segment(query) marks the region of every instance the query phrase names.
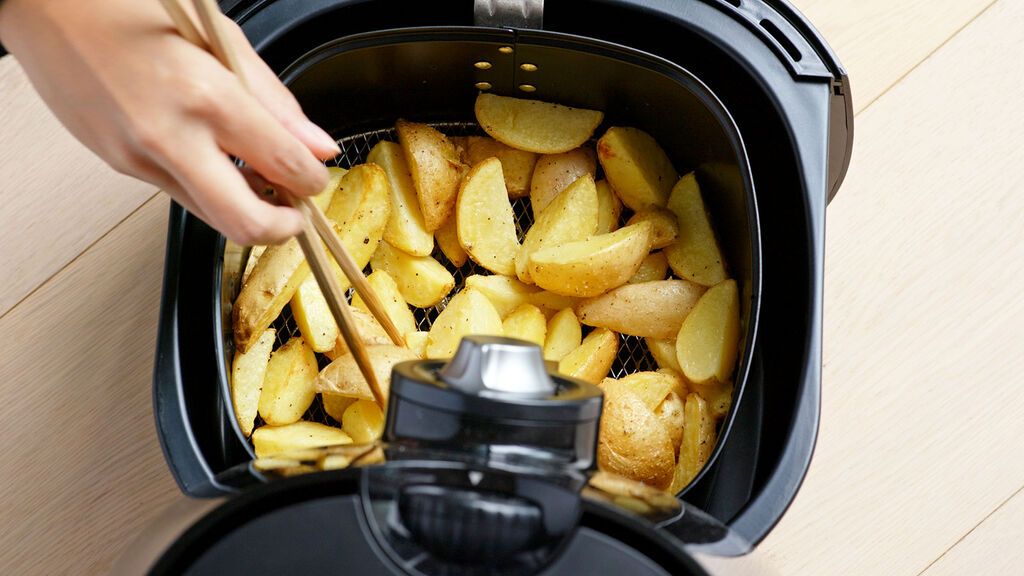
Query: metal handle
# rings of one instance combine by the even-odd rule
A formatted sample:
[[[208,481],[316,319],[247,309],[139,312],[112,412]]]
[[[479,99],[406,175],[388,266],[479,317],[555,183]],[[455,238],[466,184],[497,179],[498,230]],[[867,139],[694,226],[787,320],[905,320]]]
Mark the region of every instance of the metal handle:
[[[534,29],[543,29],[543,18],[544,0],[474,0],[474,25],[484,27]]]

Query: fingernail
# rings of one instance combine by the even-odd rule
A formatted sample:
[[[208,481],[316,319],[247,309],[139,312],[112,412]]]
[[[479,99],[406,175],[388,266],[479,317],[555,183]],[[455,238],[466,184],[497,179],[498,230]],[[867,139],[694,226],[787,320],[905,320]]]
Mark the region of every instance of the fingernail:
[[[318,126],[312,122],[307,120],[303,124],[302,130],[309,138],[313,142],[318,146],[331,151],[336,155],[340,153],[340,148],[333,138]]]

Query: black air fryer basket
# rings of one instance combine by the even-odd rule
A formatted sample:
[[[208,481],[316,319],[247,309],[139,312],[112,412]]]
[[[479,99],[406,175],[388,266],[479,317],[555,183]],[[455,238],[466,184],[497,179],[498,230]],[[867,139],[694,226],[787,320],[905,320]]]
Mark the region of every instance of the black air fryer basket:
[[[681,173],[696,170],[732,273],[740,285],[744,332],[732,409],[720,427],[720,440],[706,468],[679,497],[728,527],[732,538],[754,545],[774,526],[792,500],[810,463],[819,417],[824,210],[845,175],[852,143],[852,117],[848,80],[839,63],[815,30],[785,0],[598,0],[411,2],[388,0],[240,0],[221,3],[296,95],[311,119],[336,136],[344,152],[336,161],[344,167],[361,162],[376,141],[395,138],[389,129],[399,117],[433,124],[449,135],[474,134],[473,102],[480,89],[606,111],[605,125],[636,126],[650,133],[666,150]],[[183,491],[190,496],[223,496],[237,490],[217,476],[253,458],[227,403],[227,368],[232,354],[230,312],[247,254],[177,206],[172,208],[154,392],[158,431],[170,466]],[[614,370],[616,375],[655,367],[640,338],[624,338]],[[520,231],[529,225],[529,208],[519,200],[515,206]],[[296,331],[286,312],[278,327],[282,341]],[[438,310],[419,311],[417,319],[425,330]],[[453,271],[459,281],[475,270],[469,265]],[[321,408],[314,406],[306,418],[324,418]]]

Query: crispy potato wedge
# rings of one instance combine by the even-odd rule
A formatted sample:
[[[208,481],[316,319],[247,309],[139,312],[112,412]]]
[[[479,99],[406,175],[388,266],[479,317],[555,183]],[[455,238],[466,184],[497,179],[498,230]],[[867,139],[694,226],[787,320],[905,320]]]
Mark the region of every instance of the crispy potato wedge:
[[[251,248],[242,276],[241,281],[243,285],[248,279],[257,261],[266,249],[266,246],[258,245]]]
[[[676,380],[670,375],[653,371],[641,371],[627,375],[617,380],[630,389],[652,410],[658,407],[662,402],[676,387]]]
[[[618,229],[622,210],[622,204],[618,197],[614,192],[606,180],[601,180],[596,182],[596,190],[598,195],[599,209],[598,227],[595,234],[605,234]]]
[[[592,326],[605,327],[624,334],[665,339],[676,336],[684,320],[705,291],[704,286],[683,280],[671,279],[623,285],[599,296],[583,300],[576,306],[575,311],[581,323]]]
[[[321,396],[325,412],[332,418],[340,424],[343,420],[343,416],[346,409],[352,404],[358,400],[357,398],[335,394],[323,393]]]
[[[674,448],[677,452],[680,447],[682,439],[685,421],[684,414],[684,404],[680,396],[675,391],[670,391],[664,400],[655,408],[654,413],[657,418],[664,424],[669,434]]]
[[[597,454],[599,466],[602,470],[627,477],[658,488],[667,488],[673,480],[675,460],[675,449],[668,428],[631,388],[619,381],[608,380],[603,383],[604,405],[600,426]]]
[[[586,174],[593,178],[596,173],[596,158],[592,149],[585,147],[580,147],[561,154],[543,155],[538,159],[532,177],[530,188],[530,198],[532,211],[535,219],[551,202],[557,196],[570,185]]]
[[[301,337],[294,337],[271,355],[267,367],[259,402],[258,412],[265,422],[272,426],[281,426],[299,421],[315,398],[314,383],[318,369],[315,353]]]
[[[543,347],[545,342],[547,327],[547,319],[538,307],[529,304],[522,304],[508,315],[503,321],[503,327],[504,337],[516,338],[537,344],[538,346]]]
[[[719,419],[728,414],[732,404],[733,390],[733,384],[729,382],[721,383],[717,383],[710,384],[690,384],[692,391],[698,394],[707,402],[710,413],[715,419]]]
[[[454,277],[445,267],[431,257],[412,256],[392,247],[387,242],[382,242],[373,256],[371,262],[372,269],[386,271],[395,281],[404,300],[415,307],[428,307],[436,305],[451,291],[455,284]]]
[[[300,421],[291,424],[280,426],[262,426],[254,431],[252,438],[257,458],[262,458],[299,449],[304,449],[341,444],[349,444],[353,441],[341,429],[314,422]]]
[[[393,343],[388,335],[376,319],[370,314],[360,309],[350,307],[350,311],[354,320],[355,327],[363,343],[367,345],[384,344],[391,344]],[[334,346],[331,350],[324,352],[325,356],[332,360],[349,353],[349,349],[343,337],[339,335],[336,339]]]
[[[383,233],[383,239],[393,246],[410,254],[421,256],[429,256],[433,249],[434,243],[431,231],[427,229],[421,212],[416,189],[413,183],[410,170],[404,156],[401,146],[394,142],[380,141],[369,153],[367,161],[378,165],[383,169],[388,179],[392,209]]]
[[[339,334],[339,329],[330,311],[329,306],[318,285],[314,276],[310,273],[299,287],[292,298],[290,305],[293,317],[303,337],[314,351],[321,353],[331,350],[334,346]]]
[[[584,174],[560,193],[538,217],[533,225],[526,233],[515,262],[515,271],[520,280],[528,283],[532,281],[529,271],[530,258],[535,252],[544,248],[578,240],[583,240],[591,236],[597,228],[598,212],[597,190],[590,174]]]
[[[231,386],[232,403],[236,419],[243,434],[248,437],[253,431],[255,418],[258,412],[259,401],[272,349],[275,342],[276,332],[275,328],[268,328],[261,335],[255,344],[245,353],[235,353],[232,363]]]
[[[578,378],[596,384],[600,382],[605,377],[612,366],[618,351],[619,339],[616,333],[603,328],[597,328],[584,338],[580,346],[566,355],[559,363],[559,373]]]
[[[556,313],[566,308],[574,308],[579,301],[579,298],[564,295],[545,290],[540,290],[527,295],[527,302],[532,304],[541,309],[549,319]]]
[[[673,392],[675,392],[681,399],[686,397],[687,394],[691,392],[690,385],[685,379],[679,371],[669,368],[659,368],[656,372],[668,377],[671,383]]]
[[[651,224],[652,228],[651,236],[652,240],[652,249],[660,249],[670,245],[677,239],[678,231],[678,224],[675,214],[664,208],[650,207],[638,212],[637,212],[627,221],[627,225],[643,221],[647,221]]]
[[[525,284],[510,276],[492,275],[473,275],[466,278],[464,285],[478,290],[488,298],[503,319],[521,305],[527,303],[530,295],[540,290],[538,288]]]
[[[433,128],[424,124],[408,122],[400,119],[396,123],[398,138],[416,190],[426,230],[433,231],[440,227],[449,217],[455,207],[459,182],[467,167],[462,162],[458,151],[448,138]]]
[[[314,384],[316,391],[325,394],[336,394],[373,402],[375,399],[368,383],[362,375],[352,354],[346,354],[333,361],[316,376]],[[418,359],[417,355],[408,349],[388,344],[368,345],[366,351],[386,402],[390,387],[391,372],[394,365],[404,361]]]
[[[585,240],[565,243],[540,249],[529,256],[529,271],[531,279],[539,286],[556,293],[579,297],[593,297],[604,293],[625,283],[636,271],[649,250],[650,234],[650,223],[641,222],[604,235],[594,236]]]
[[[632,210],[639,211],[652,206],[665,207],[671,189],[679,177],[666,153],[650,135],[636,128],[622,127],[610,127],[598,141],[597,148],[598,157],[607,179],[623,203]]]
[[[494,306],[482,292],[473,288],[466,288],[454,296],[434,322],[429,332],[425,357],[437,359],[453,357],[463,336],[472,335],[503,335],[502,320]]]
[[[476,119],[485,132],[496,140],[516,149],[543,154],[553,154],[565,152],[578,147],[589,139],[603,119],[603,112],[576,108],[539,101],[500,96],[488,93],[481,93],[476,100],[475,109]]]
[[[687,486],[708,461],[715,444],[715,432],[714,421],[711,415],[706,402],[696,393],[691,393],[685,398],[683,435],[678,459],[670,489],[671,493],[677,493]]]
[[[437,244],[441,249],[446,258],[450,261],[457,267],[464,265],[468,258],[468,255],[460,243],[458,237],[456,219],[451,218],[434,232]]]
[[[515,149],[488,137],[471,136],[466,138],[466,161],[471,166],[493,157],[500,161],[507,191],[510,198],[517,198],[529,195],[531,182],[538,156],[534,153]]]
[[[496,158],[490,158],[474,166],[462,181],[456,207],[457,232],[460,244],[472,259],[486,269],[496,274],[511,275],[515,270],[515,257],[520,247],[517,237],[513,210],[506,190],[500,161]]]
[[[666,279],[668,272],[668,266],[667,259],[662,251],[656,251],[649,254],[644,258],[636,273],[626,282],[634,284],[662,280]]]
[[[738,352],[740,323],[739,318],[739,301],[737,283],[733,280],[727,280],[707,290],[684,320],[679,330],[676,342],[677,359],[685,377],[694,384],[727,383],[735,368]]]
[[[714,286],[727,278],[725,262],[708,216],[695,175],[690,173],[680,179],[673,189],[667,206],[677,217],[679,234],[676,241],[664,249],[669,263],[676,276],[707,286]]]
[[[405,334],[406,346],[420,358],[426,358],[426,349],[429,333],[425,331],[413,331]]]
[[[675,339],[657,339],[647,337],[645,341],[648,349],[660,368],[665,369],[670,369],[681,374],[681,368],[676,357],[676,344]]]
[[[548,322],[546,330],[546,337],[543,349],[544,359],[550,361],[559,361],[566,357],[569,353],[580,347],[582,339],[582,328],[572,308],[567,307],[553,315]]]
[[[368,400],[357,400],[346,409],[342,420],[344,432],[351,437],[355,443],[369,443],[375,441],[381,437],[384,425],[384,414],[376,402]]]
[[[254,267],[247,281],[242,287],[232,310],[235,346],[238,352],[244,353],[253,345],[262,333],[280,313],[309,274],[309,267],[304,258],[298,242],[293,238],[280,245],[269,246]]]
[[[395,280],[384,270],[375,270],[367,277],[367,281],[380,300],[386,312],[401,334],[416,331],[417,325],[413,314],[403,297]],[[369,309],[359,294],[355,293],[352,299],[352,307],[371,313]]]

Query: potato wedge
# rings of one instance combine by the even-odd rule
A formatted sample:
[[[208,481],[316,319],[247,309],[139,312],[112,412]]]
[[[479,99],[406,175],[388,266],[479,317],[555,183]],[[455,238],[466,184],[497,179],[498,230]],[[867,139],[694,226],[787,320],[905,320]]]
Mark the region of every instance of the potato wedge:
[[[309,275],[310,270],[296,239],[292,239],[283,244],[268,247],[255,266],[247,283],[243,286],[233,309],[234,336],[237,349],[244,352],[277,316]],[[386,175],[381,168],[373,164],[355,166],[341,177],[338,190],[333,196],[326,212],[343,245],[359,266],[364,267],[378,246],[390,212],[390,195]],[[332,260],[334,270],[344,289],[349,285],[348,280]]]
[[[676,344],[675,339],[668,340],[664,339],[658,339],[647,337],[645,341],[648,349],[658,366],[663,369],[670,369],[681,374],[681,368],[676,357]]]
[[[698,394],[707,402],[709,411],[714,419],[719,419],[727,415],[732,405],[733,389],[733,384],[729,382],[721,383],[717,383],[710,384],[690,384],[692,391]]]
[[[262,458],[299,449],[304,449],[341,444],[349,444],[353,441],[341,429],[314,422],[300,421],[291,424],[280,426],[262,426],[255,431],[252,436],[256,457]]]
[[[627,375],[617,380],[632,391],[652,410],[656,409],[668,395],[675,389],[676,383],[671,375],[653,371],[640,371]],[[612,379],[604,379],[607,381]]]
[[[317,392],[324,394],[336,394],[373,402],[375,399],[367,381],[362,375],[352,354],[346,354],[333,361],[315,377],[314,385]],[[390,387],[391,372],[394,365],[405,361],[418,359],[417,355],[408,349],[389,344],[367,345],[366,351],[386,402]]]
[[[503,332],[505,337],[516,338],[534,343],[542,347],[544,346],[547,328],[547,320],[542,312],[537,307],[530,304],[522,304],[508,315],[503,321]]]
[[[606,377],[614,362],[618,351],[619,339],[617,334],[604,328],[597,328],[584,338],[580,346],[566,355],[559,363],[559,373],[578,378],[596,384]]]
[[[425,331],[413,331],[405,334],[406,346],[420,358],[426,358],[426,349],[429,333]]]
[[[504,335],[501,318],[494,306],[481,291],[473,288],[466,288],[454,296],[434,322],[429,332],[426,353],[427,358],[441,359],[453,356],[463,336],[470,335]]]
[[[537,251],[546,247],[589,238],[597,228],[598,214],[598,203],[596,189],[592,177],[588,174],[584,174],[559,194],[536,220],[534,224],[526,233],[515,262],[515,271],[520,280],[528,283],[532,281],[529,272],[530,257]]]
[[[384,414],[376,402],[368,400],[357,400],[346,409],[342,420],[344,432],[351,437],[355,443],[370,443],[380,438],[384,428]]]
[[[272,426],[281,426],[299,421],[315,398],[314,383],[318,369],[315,353],[301,337],[294,337],[271,355],[267,367],[259,402],[258,412],[265,422]]]
[[[357,398],[335,394],[323,393],[321,396],[325,412],[332,418],[340,424],[343,420],[343,416],[346,409],[352,404],[358,400]]]
[[[528,294],[527,302],[536,306],[542,310],[549,319],[556,313],[566,308],[574,308],[580,299],[575,297],[559,294],[545,290],[541,290]]]
[[[395,281],[404,300],[415,307],[428,307],[436,305],[451,291],[455,284],[454,277],[445,267],[431,257],[420,257],[407,254],[391,246],[387,242],[382,242],[373,256],[371,262],[372,269],[386,271]]]
[[[593,178],[596,173],[596,159],[594,151],[588,147],[580,147],[561,154],[542,155],[537,161],[532,177],[530,188],[530,198],[532,211],[535,219],[551,202],[557,196],[570,185],[584,175],[588,174]]]
[[[566,357],[569,353],[580,347],[582,339],[582,328],[572,308],[567,307],[553,315],[548,322],[546,330],[546,337],[543,349],[544,359],[550,361],[559,361]]]
[[[417,325],[413,314],[408,305],[402,296],[397,284],[390,274],[384,270],[374,270],[367,278],[367,282],[377,295],[389,317],[395,325],[399,332],[403,334],[417,330]],[[352,307],[371,313],[369,309],[359,294],[355,293],[352,299]]]
[[[618,197],[614,192],[606,180],[601,180],[596,182],[596,190],[598,195],[599,207],[599,211],[598,226],[595,234],[605,234],[618,229],[622,210],[622,204]]]
[[[293,317],[302,336],[315,352],[323,353],[332,349],[339,335],[339,329],[330,311],[329,306],[318,285],[314,276],[310,273],[300,285],[291,300],[290,305]]]
[[[539,101],[500,96],[488,93],[480,93],[475,104],[476,119],[485,132],[496,140],[519,150],[545,154],[562,153],[578,147],[589,139],[603,119],[603,112],[570,107]]]
[[[276,332],[275,328],[268,328],[261,335],[255,344],[245,353],[235,353],[232,363],[231,386],[232,403],[236,419],[243,434],[248,437],[253,431],[255,418],[258,412],[259,401],[272,349],[275,342]]]
[[[705,291],[682,324],[677,335],[676,348],[677,359],[685,377],[694,384],[727,383],[735,368],[738,352],[740,323],[739,318],[739,301],[737,283],[733,280],[727,280]]]
[[[692,393],[685,398],[683,435],[678,459],[670,489],[671,493],[677,493],[687,486],[696,476],[707,462],[715,445],[715,431],[714,422],[706,403],[698,394]]]
[[[583,300],[576,306],[575,311],[581,323],[592,326],[605,327],[624,334],[665,339],[676,336],[684,320],[705,291],[703,286],[683,280],[671,279],[623,285],[599,296]]]
[[[675,460],[675,448],[667,426],[629,387],[616,380],[607,380],[602,386],[604,393],[604,405],[600,426],[597,454],[599,466],[602,470],[627,477],[658,488],[667,488],[673,480]]]
[[[671,189],[679,177],[666,153],[650,135],[636,128],[622,127],[610,127],[598,141],[597,148],[598,157],[607,179],[623,203],[632,210],[639,211],[652,206],[665,207]]]
[[[354,320],[355,327],[357,330],[363,343],[367,345],[384,344],[392,344],[393,342],[378,321],[370,314],[360,309],[350,307],[350,311]],[[330,359],[334,360],[341,356],[348,354],[349,350],[344,338],[339,335],[336,339],[334,347],[330,350],[323,353]]]
[[[675,243],[664,248],[669,264],[677,276],[707,286],[714,286],[727,278],[725,262],[708,216],[695,175],[691,172],[680,179],[673,189],[667,206],[677,217],[679,234]]]
[[[456,209],[457,232],[460,244],[470,257],[484,268],[496,274],[511,275],[515,269],[515,256],[519,249],[513,210],[506,190],[500,161],[496,158],[490,158],[474,166],[461,182]]]
[[[368,154],[367,161],[378,165],[383,169],[388,179],[392,209],[383,233],[383,239],[393,246],[410,254],[420,256],[429,256],[433,249],[434,243],[431,231],[427,229],[422,215],[416,190],[401,146],[394,142],[380,141]]]
[[[464,285],[478,290],[488,298],[503,319],[521,305],[527,303],[531,294],[538,292],[538,288],[525,284],[510,276],[492,275],[473,275],[466,278]]]
[[[256,263],[267,247],[266,246],[258,245],[251,248],[241,279],[243,285],[247,281]]]
[[[663,401],[655,408],[654,413],[657,418],[665,425],[671,439],[674,449],[678,452],[681,444],[685,422],[684,411],[684,404],[680,396],[675,391],[670,391]]]
[[[535,153],[514,149],[491,138],[485,137],[471,136],[466,138],[466,162],[472,166],[492,157],[496,158],[500,161],[507,191],[510,198],[516,198],[528,195],[530,191],[531,180],[538,157]]]
[[[690,385],[685,379],[679,371],[668,368],[659,368],[656,372],[664,375],[668,377],[671,383],[672,389],[680,398],[684,398],[691,392]]]
[[[668,260],[665,256],[664,252],[652,252],[645,256],[639,267],[630,279],[626,281],[630,284],[641,284],[645,282],[652,282],[656,280],[664,280],[668,273]]]
[[[585,240],[570,242],[540,249],[529,256],[529,271],[531,279],[540,287],[561,294],[580,297],[593,297],[604,293],[625,283],[636,271],[649,250],[650,223],[641,222],[604,235],[594,236]]]
[[[434,233],[437,244],[445,256],[450,261],[457,267],[464,265],[468,258],[468,255],[461,245],[458,238],[456,219],[451,218],[441,226]]]
[[[651,237],[652,249],[660,249],[670,245],[677,239],[678,231],[678,224],[675,214],[664,208],[650,207],[638,212],[637,212],[627,221],[627,225],[643,221],[649,222],[652,227]]]
[[[440,227],[449,217],[455,207],[459,182],[466,169],[455,147],[447,137],[430,126],[400,120],[396,122],[397,135],[415,187],[426,230],[433,231]]]

